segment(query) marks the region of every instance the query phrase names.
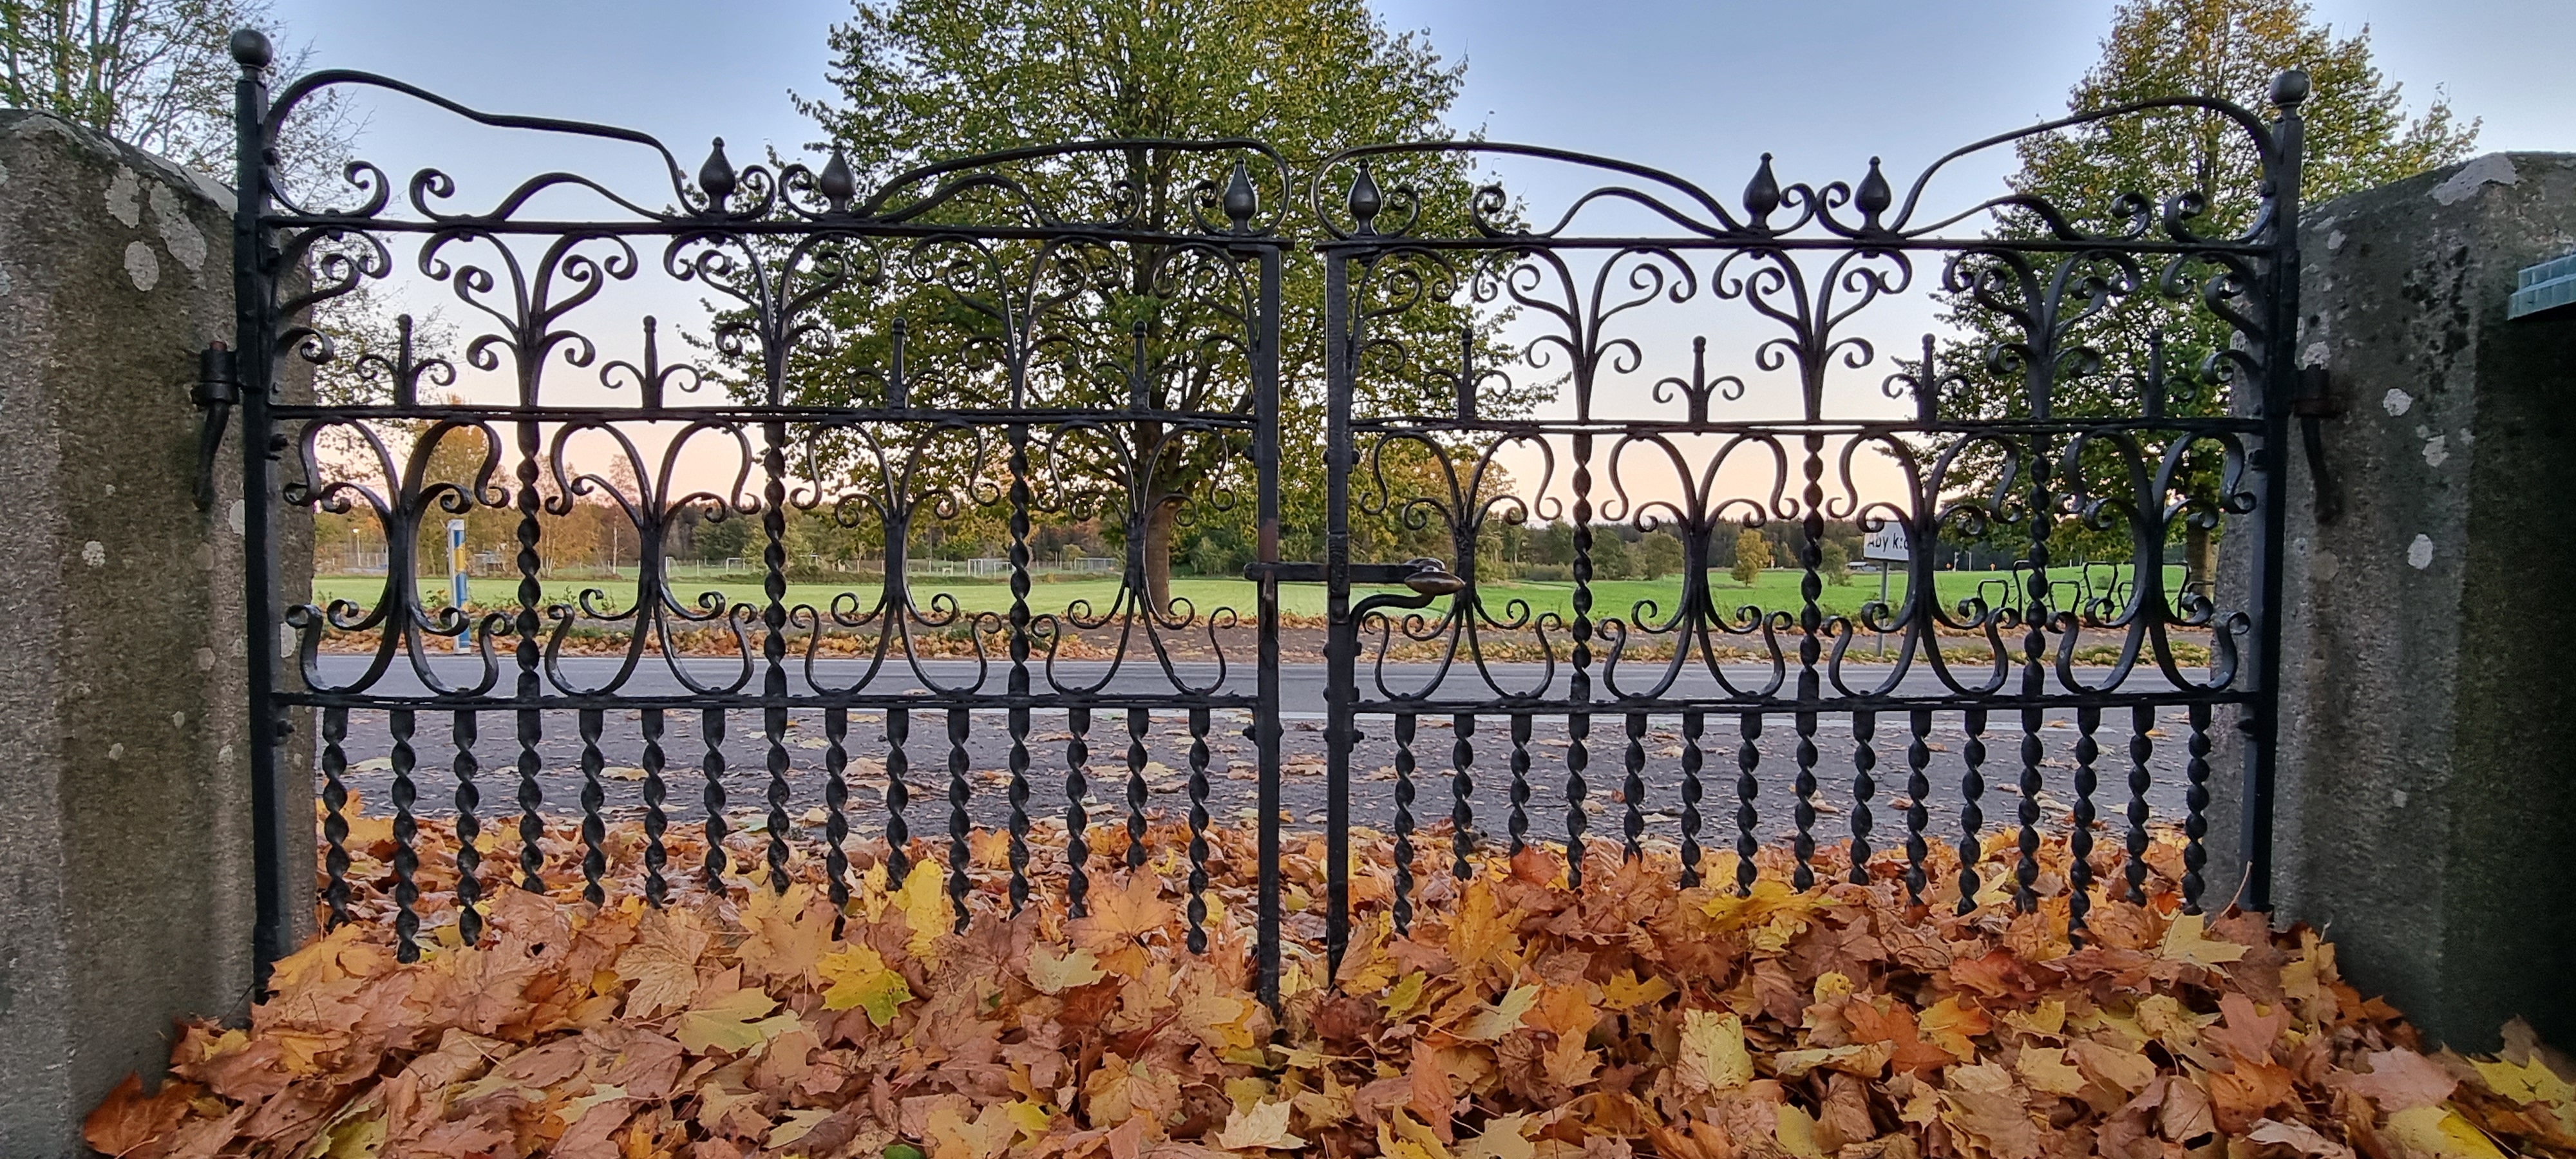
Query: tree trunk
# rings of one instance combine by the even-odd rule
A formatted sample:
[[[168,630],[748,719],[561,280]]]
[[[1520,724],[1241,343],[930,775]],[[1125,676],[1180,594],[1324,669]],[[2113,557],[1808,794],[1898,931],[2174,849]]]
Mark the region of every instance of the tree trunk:
[[[2210,530],[2198,523],[2187,524],[2185,546],[2186,590],[2206,594],[2213,594],[2212,580],[2214,573],[2214,540]]]
[[[1174,498],[1158,477],[1149,493],[1145,522],[1143,561],[1147,600],[1157,615],[1166,615],[1171,605],[1171,573],[1172,541],[1177,519],[1177,505],[1169,501]]]

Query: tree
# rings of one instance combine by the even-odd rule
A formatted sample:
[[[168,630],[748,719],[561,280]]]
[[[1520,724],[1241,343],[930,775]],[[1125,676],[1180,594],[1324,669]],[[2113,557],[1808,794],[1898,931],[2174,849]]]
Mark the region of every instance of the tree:
[[[1641,578],[1654,579],[1679,572],[1685,563],[1685,549],[1679,538],[1668,529],[1658,529],[1646,534],[1639,540],[1634,556]]]
[[[831,30],[833,98],[797,98],[866,183],[930,162],[1037,144],[1090,140],[1253,138],[1271,143],[1293,166],[1354,144],[1451,136],[1443,120],[1464,76],[1414,34],[1392,34],[1362,0],[1164,0],[1110,5],[1074,0],[857,0],[851,18]],[[1123,355],[1130,328],[1142,326],[1148,363],[1168,368],[1147,385],[1156,409],[1244,410],[1249,401],[1239,361],[1214,356],[1204,333],[1155,279],[1168,253],[1140,244],[1103,257],[1100,330]],[[1167,444],[1162,424],[1135,422],[1102,462],[1147,462],[1142,530],[1149,599],[1165,607],[1177,525],[1222,518],[1250,527],[1249,474],[1240,449],[1214,437]],[[909,317],[914,343],[937,341],[923,321],[955,314],[955,305],[930,288],[838,295],[823,311],[832,339],[792,367],[791,401],[847,403],[870,367],[884,364],[891,319]],[[1191,230],[1201,159],[1177,150],[1138,147],[1015,165],[1013,177],[1059,190],[1123,190],[1153,227]],[[1321,275],[1315,262],[1298,258],[1285,273],[1281,355],[1286,471],[1319,471],[1322,392]],[[1390,187],[1407,180],[1429,189],[1466,188],[1462,160],[1435,156],[1395,160],[1379,171]],[[1050,386],[1068,405],[1122,406],[1128,395],[1124,378],[1064,374]],[[1286,493],[1288,536],[1321,540],[1321,488]],[[1407,319],[1456,348],[1459,326],[1489,327],[1460,305]],[[1536,390],[1486,400],[1489,413],[1524,411]],[[1245,498],[1221,511],[1203,499],[1220,484]],[[1293,210],[1278,219],[1294,238],[1313,228]]]
[[[1750,588],[1773,561],[1772,547],[1769,540],[1760,530],[1748,527],[1740,531],[1736,539],[1735,561],[1730,574],[1742,585]]]
[[[1820,571],[1829,582],[1838,586],[1849,586],[1852,582],[1849,551],[1840,540],[1827,540],[1821,550]]]
[[[2302,0],[2126,0],[2115,10],[2100,60],[2071,91],[2067,109],[2077,115],[2146,99],[2203,95],[2264,111],[2272,78],[2288,68],[2306,69],[2314,87],[2301,109],[2306,124],[2303,200],[2310,205],[2457,160],[2472,146],[2478,125],[2461,123],[2439,98],[2410,119],[2398,83],[2384,77],[2372,60],[2368,30],[2337,39]],[[2086,229],[2113,229],[2118,195],[2136,192],[2158,207],[2177,194],[2196,193],[2208,201],[2192,228],[2203,236],[2226,236],[2249,228],[2259,207],[2259,161],[2240,129],[2217,113],[2174,108],[2023,139],[2013,189],[2049,202]],[[2136,413],[2139,392],[2161,366],[2170,415],[2212,418],[2230,413],[2233,383],[2224,357],[2235,333],[2193,296],[2157,293],[2157,269],[2150,268],[2107,309],[2077,325],[2073,344],[2087,349],[2055,368],[2051,409],[2066,416]],[[2024,335],[2007,316],[1959,293],[1947,318],[1973,336],[1943,352],[1943,370],[1966,380],[1972,417],[2021,418],[2030,410],[2020,374],[2009,373],[2001,352]],[[2067,519],[2051,529],[2052,553],[2125,559],[2130,529],[2086,532]],[[2195,450],[2180,484],[2196,497],[2216,497],[2221,455],[2205,446]],[[2214,555],[2208,530],[2185,526],[2188,583],[2207,585]],[[2036,215],[2023,211],[2004,214],[1995,235],[2031,239],[2044,228]],[[1972,490],[1989,492],[2007,462],[1998,454],[1980,462]],[[2030,527],[1997,523],[1991,534],[2000,544],[2027,544]],[[2115,273],[2096,265],[2078,273]]]
[[[1623,580],[1637,577],[1637,569],[1628,543],[1614,525],[1596,528],[1590,555],[1593,577],[1597,580]]]

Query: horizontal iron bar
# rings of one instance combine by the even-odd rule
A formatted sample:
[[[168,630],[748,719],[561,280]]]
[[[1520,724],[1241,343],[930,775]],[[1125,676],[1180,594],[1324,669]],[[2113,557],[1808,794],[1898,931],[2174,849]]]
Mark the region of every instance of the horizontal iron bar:
[[[1221,249],[1290,249],[1296,243],[1273,234],[1193,234],[1068,224],[1039,227],[984,225],[903,224],[790,220],[696,219],[601,221],[501,218],[466,215],[443,220],[332,215],[263,215],[260,220],[264,228],[382,233],[530,235],[751,237],[810,236],[880,237],[902,239],[951,238],[1022,241],[1077,240],[1132,244],[1202,246]]]
[[[2052,239],[2003,241],[1989,238],[1852,238],[1839,236],[1790,238],[1712,237],[1695,235],[1557,238],[1501,236],[1491,237],[1419,239],[1380,236],[1314,242],[1312,248],[1323,255],[1359,258],[1411,250],[1482,251],[1597,249],[1768,251],[1772,249],[1875,252],[1992,250],[2012,252],[2089,253],[2142,255],[2224,254],[2258,258],[2272,256],[2276,244],[2269,242],[2186,242],[2134,240],[2066,241]]]
[[[1731,714],[1847,716],[1860,712],[1887,713],[1980,710],[1999,712],[2090,708],[2169,707],[2248,703],[2260,694],[2249,690],[2218,690],[2202,693],[2178,693],[2171,690],[2153,693],[2010,695],[1870,698],[1834,697],[1811,703],[1775,699],[1756,701],[1706,697],[1635,700],[1604,699],[1581,702],[1554,699],[1438,700],[1360,700],[1353,711],[1365,715],[1390,716],[1400,715],[1551,716],[1582,713],[1594,716],[1667,715],[1691,712]]]
[[[484,711],[572,711],[590,709],[720,709],[746,711],[770,708],[803,709],[910,709],[944,711],[959,708],[1057,710],[1069,708],[1112,709],[1251,709],[1257,704],[1253,695],[1191,696],[1156,694],[1035,694],[1020,696],[997,693],[910,695],[875,693],[845,695],[797,694],[774,698],[753,694],[677,694],[642,696],[548,693],[531,700],[502,697],[375,696],[366,694],[280,690],[274,697],[277,703],[370,711],[407,710],[426,712]]]
[[[1087,420],[1112,423],[1155,422],[1227,429],[1252,429],[1255,417],[1246,412],[1220,412],[1063,408],[879,408],[736,404],[702,407],[585,407],[544,404],[533,406],[495,405],[400,406],[276,405],[269,412],[279,422],[321,419],[406,420],[470,420],[567,422],[587,420],[657,422],[725,421],[748,422],[788,421],[834,426],[864,423],[960,423],[983,426],[1060,424]]]
[[[1328,579],[1325,564],[1318,562],[1265,563],[1256,561],[1245,566],[1245,578],[1258,581],[1265,575],[1284,583],[1325,583]],[[1402,586],[1410,579],[1422,573],[1423,569],[1419,563],[1354,563],[1348,565],[1350,583],[1363,585]]]
[[[1691,422],[1686,420],[1622,419],[1495,421],[1461,422],[1450,416],[1387,416],[1352,420],[1354,431],[1374,433],[1486,433],[1516,435],[1635,434],[1780,435],[1884,435],[1941,434],[2014,436],[2119,431],[2261,433],[2265,423],[2260,418],[2072,417],[2041,420],[1946,421],[1927,424],[1898,420],[1756,420]]]

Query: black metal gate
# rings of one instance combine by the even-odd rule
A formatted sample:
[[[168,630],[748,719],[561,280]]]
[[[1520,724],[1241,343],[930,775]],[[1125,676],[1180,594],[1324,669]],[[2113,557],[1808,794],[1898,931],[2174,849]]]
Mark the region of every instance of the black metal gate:
[[[415,953],[425,876],[452,895],[458,938],[477,937],[490,877],[543,890],[551,864],[606,900],[611,814],[641,821],[644,895],[743,870],[779,889],[810,855],[837,902],[849,897],[854,812],[872,815],[892,877],[936,854],[962,928],[980,841],[1000,866],[993,905],[1022,906],[1046,857],[1078,914],[1103,853],[1145,868],[1152,794],[1185,792],[1192,948],[1205,948],[1214,778],[1236,733],[1250,742],[1258,986],[1275,998],[1282,964],[1282,831],[1314,823],[1327,843],[1323,933],[1336,960],[1350,933],[1351,834],[1383,811],[1396,843],[1395,922],[1415,892],[1421,729],[1448,731],[1447,869],[1464,876],[1477,850],[1552,841],[1571,861],[1671,847],[1684,875],[1752,886],[1775,836],[1800,887],[1829,859],[1860,880],[1891,840],[1917,896],[2033,905],[2056,752],[2071,755],[2072,925],[2083,927],[2105,728],[2127,745],[2123,870],[2135,889],[2156,818],[2180,821],[2196,905],[2217,711],[2242,706],[2249,904],[2262,905],[2281,474],[2295,305],[2296,79],[2274,124],[2215,101],[2161,101],[2031,130],[2072,134],[2120,116],[2207,115],[2239,135],[2258,166],[2251,216],[2218,230],[2210,191],[2113,201],[2107,228],[2012,195],[1937,216],[1922,206],[1945,165],[2030,136],[1996,137],[1944,160],[1900,196],[1873,166],[1858,185],[1779,185],[1766,161],[1735,207],[1662,172],[1547,149],[1435,144],[1356,148],[1301,171],[1258,141],[1121,141],[1036,147],[893,173],[730,162],[720,141],[693,175],[656,139],[624,129],[479,112],[377,75],[321,71],[267,93],[265,44],[238,38],[242,154],[236,256],[251,621],[251,673],[263,850],[263,962],[286,949],[282,757],[290,743],[317,753],[327,921],[353,919],[354,826],[383,824],[383,916]],[[286,188],[274,150],[282,120],[317,93],[349,85],[407,97],[491,128],[632,151],[655,191],[554,171],[470,203],[445,171],[352,164],[337,194]],[[1324,582],[1321,814],[1284,813],[1285,686],[1280,584]],[[1283,426],[1283,284],[1309,250],[1320,260],[1323,431]],[[470,328],[450,351],[403,323],[352,348],[312,311],[402,279],[435,289]],[[1614,175],[1544,216],[1487,187],[1379,181],[1455,154]],[[2069,565],[2054,552],[2072,536],[2119,560],[2160,561],[2191,524],[2244,544],[2241,592],[2178,591],[2162,566]],[[2204,367],[2169,366],[2155,320],[2131,378],[2103,369],[2111,326],[2150,298],[2224,327]],[[1911,290],[1999,340],[1895,358],[1856,335]],[[283,607],[278,550],[289,515],[350,535],[336,589]],[[1282,461],[1309,452],[1325,472],[1320,563],[1282,562]],[[1252,586],[1209,607],[1165,563],[1241,525]],[[1729,608],[1719,580],[1753,536],[1784,543],[1796,598]],[[1832,592],[1851,535],[1904,546],[1903,595],[1857,602]],[[1101,833],[1090,751],[1095,729],[1122,735],[1120,828]],[[1941,567],[1968,540],[2015,560],[2006,589],[1960,593]],[[1981,802],[1993,774],[2010,771],[2018,858],[2000,877]],[[1678,541],[1664,593],[1609,574],[1658,534]],[[1732,746],[1732,825],[1712,825],[1701,781],[1710,745]],[[654,317],[702,301],[717,321],[682,358]],[[1903,743],[1905,785],[1882,837],[1879,746]],[[1596,724],[1615,726],[1616,810],[1594,786]],[[453,865],[424,866],[416,840],[429,814],[454,830]],[[1561,576],[1523,553],[1545,523],[1571,538]],[[312,401],[278,392],[299,356],[327,374]],[[913,769],[944,769],[945,801],[915,800]],[[999,557],[954,559],[970,532],[1008,544]],[[1959,850],[1956,881],[1926,873],[1940,843]],[[1935,778],[1958,785],[1956,820],[1937,819]],[[1102,583],[1112,596],[1051,598],[1051,583]],[[1994,733],[2019,742],[2005,771],[1987,766]],[[481,598],[431,577],[482,573]],[[318,737],[289,736],[292,710],[311,710]],[[507,786],[508,832],[482,794]],[[752,812],[732,768],[759,770]],[[207,402],[233,402],[216,359]],[[351,793],[380,783],[373,822]],[[1839,852],[1819,817],[1845,812]]]

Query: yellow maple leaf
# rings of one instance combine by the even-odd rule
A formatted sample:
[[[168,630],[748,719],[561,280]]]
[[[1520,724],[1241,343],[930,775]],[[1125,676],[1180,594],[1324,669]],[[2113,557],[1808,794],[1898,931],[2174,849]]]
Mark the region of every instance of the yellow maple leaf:
[[[914,997],[902,975],[886,966],[882,957],[874,948],[852,945],[818,960],[817,973],[829,984],[823,997],[826,1010],[865,1009],[872,1023],[880,1028],[890,1023],[900,1005]]]
[[[1306,1140],[1289,1133],[1290,1116],[1295,1107],[1290,1101],[1258,1102],[1248,1107],[1238,1107],[1230,1115],[1227,1123],[1217,1138],[1216,1145],[1229,1150],[1245,1150],[1257,1148],[1297,1149],[1305,1146]]]
[[[1378,1122],[1379,1153],[1382,1159],[1452,1159],[1451,1153],[1435,1132],[1400,1108]]]
[[[2087,1083],[2084,1073],[2065,1061],[2065,1053],[2061,1048],[2039,1047],[2026,1047],[2020,1053],[2014,1064],[2015,1069],[2032,1089],[2053,1095],[2070,1096],[2079,1093]]]
[[[2205,916],[2198,914],[2178,914],[2166,931],[2159,950],[2162,957],[2196,964],[2215,969],[2226,963],[2242,959],[2249,950],[2243,944],[2207,937]]]
[[[768,1017],[778,1003],[758,988],[745,988],[726,992],[679,1014],[672,1034],[688,1051],[703,1054],[716,1050],[744,1053],[801,1024],[792,1013]]]
[[[1641,981],[1633,971],[1623,969],[1604,984],[1601,1005],[1608,1010],[1621,1011],[1658,1002],[1676,992],[1671,984],[1660,977],[1649,977]]]
[[[1496,1117],[1487,1121],[1480,1135],[1462,1144],[1457,1151],[1458,1159],[1535,1159],[1536,1147],[1524,1134],[1535,1115],[1523,1113]]]
[[[2504,1159],[2503,1153],[2473,1124],[2446,1106],[2422,1106],[2399,1111],[2389,1116],[2387,1124],[2380,1129],[2382,1139],[2396,1143],[2400,1153],[2410,1159]]]
[[[649,910],[642,919],[638,941],[625,949],[616,960],[615,975],[632,986],[625,997],[624,1016],[643,1020],[686,1005],[698,986],[697,963],[713,938],[695,913],[685,909]]]
[[[1041,945],[1032,948],[1028,962],[1026,974],[1032,985],[1043,993],[1052,995],[1097,982],[1106,976],[1096,955],[1090,950],[1077,948],[1060,954],[1052,947]]]
[[[908,927],[907,951],[915,958],[934,966],[938,960],[935,951],[939,939],[953,931],[955,912],[944,890],[943,869],[935,863],[923,860],[910,868],[898,893],[898,900]]]
[[[2472,1065],[2492,1091],[2501,1097],[2519,1104],[2548,1103],[2563,1107],[2576,1102],[2576,1087],[2543,1064],[2536,1053],[2521,1065],[2503,1061],[2472,1061]]]
[[[1474,1041],[1490,1041],[1499,1039],[1519,1028],[1523,1018],[1538,1002],[1540,987],[1534,984],[1514,987],[1498,1001],[1471,1016],[1458,1033],[1462,1038]]]
[[[813,891],[803,883],[793,883],[783,892],[754,887],[742,909],[739,920],[749,935],[735,950],[744,972],[754,978],[786,978],[814,982],[816,965],[832,936],[832,916],[828,906],[816,906]]]
[[[1459,900],[1456,915],[1451,924],[1446,947],[1462,977],[1467,976],[1515,939],[1515,923],[1504,920],[1489,881],[1479,878],[1468,883]]]
[[[1825,1159],[1827,1153],[1816,1137],[1816,1120],[1794,1104],[1782,1103],[1775,1110],[1774,1136],[1783,1151],[1800,1159]]]
[[[1742,1022],[1738,1015],[1704,1010],[1683,1011],[1676,1077],[1687,1090],[1698,1091],[1727,1090],[1745,1085],[1753,1076],[1753,1066],[1745,1044]]]
[[[1423,1001],[1428,975],[1422,971],[1413,971],[1401,976],[1379,1001],[1389,1018],[1403,1018],[1413,1012]]]
[[[1963,1062],[1974,1062],[1977,1051],[1970,1038],[1989,1032],[1992,1026],[1984,1012],[1975,1006],[1962,1003],[1956,994],[1936,1003],[1922,1012],[1919,1022],[1919,1032],[1922,1039],[1935,1045]]]

